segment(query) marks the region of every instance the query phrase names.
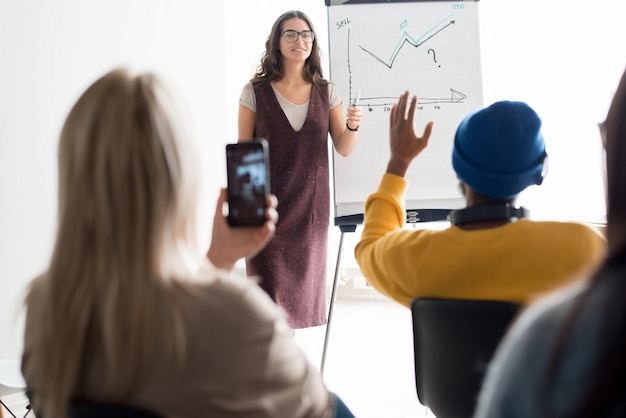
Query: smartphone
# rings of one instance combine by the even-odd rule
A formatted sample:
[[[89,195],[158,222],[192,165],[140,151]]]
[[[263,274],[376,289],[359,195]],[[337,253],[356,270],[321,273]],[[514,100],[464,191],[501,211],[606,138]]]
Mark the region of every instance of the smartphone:
[[[265,214],[267,197],[271,192],[270,187],[269,164],[269,151],[267,141],[262,138],[257,138],[248,142],[240,142],[226,145],[227,180],[228,200],[228,223],[232,226],[260,226],[266,221]]]

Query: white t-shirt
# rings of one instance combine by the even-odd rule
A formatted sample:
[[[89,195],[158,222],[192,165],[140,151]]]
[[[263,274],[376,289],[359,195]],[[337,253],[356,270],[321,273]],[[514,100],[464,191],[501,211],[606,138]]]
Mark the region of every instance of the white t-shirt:
[[[284,98],[272,85],[275,94],[284,113],[295,131],[299,131],[302,127],[307,117],[310,101],[300,105],[291,103]],[[251,82],[248,82],[242,90],[239,102],[251,110],[256,113],[256,98],[253,87]],[[341,104],[342,100],[339,92],[334,83],[328,82],[329,106],[329,110]]]

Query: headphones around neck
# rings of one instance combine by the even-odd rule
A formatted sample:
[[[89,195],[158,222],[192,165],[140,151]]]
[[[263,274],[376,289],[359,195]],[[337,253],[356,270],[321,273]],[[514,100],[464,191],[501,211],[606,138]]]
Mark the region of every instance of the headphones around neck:
[[[507,220],[514,221],[518,219],[530,217],[530,211],[524,207],[516,208],[510,204],[498,204],[496,205],[483,205],[473,206],[458,210],[452,210],[449,215],[449,220],[453,225],[458,226],[465,224],[482,221],[490,221]]]

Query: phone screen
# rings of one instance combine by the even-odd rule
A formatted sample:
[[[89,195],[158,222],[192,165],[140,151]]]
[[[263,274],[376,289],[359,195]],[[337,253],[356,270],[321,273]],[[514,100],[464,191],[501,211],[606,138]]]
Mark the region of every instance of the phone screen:
[[[247,226],[262,225],[265,221],[266,198],[270,194],[268,146],[266,140],[258,138],[253,141],[226,145],[228,192],[228,221],[231,226]]]

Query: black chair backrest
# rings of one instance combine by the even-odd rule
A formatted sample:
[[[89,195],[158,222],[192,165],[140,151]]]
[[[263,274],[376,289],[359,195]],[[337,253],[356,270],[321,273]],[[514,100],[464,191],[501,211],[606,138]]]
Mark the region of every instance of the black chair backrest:
[[[520,308],[519,304],[499,301],[447,299],[436,298],[416,298],[412,303],[415,373],[416,388],[420,403],[430,408],[437,418],[471,417],[486,369],[503,335]]]
[[[68,417],[71,418],[162,418],[162,416],[150,411],[136,407],[118,404],[111,404],[86,401],[80,401],[76,400],[71,402],[69,406]]]

